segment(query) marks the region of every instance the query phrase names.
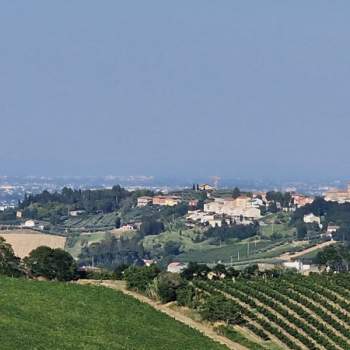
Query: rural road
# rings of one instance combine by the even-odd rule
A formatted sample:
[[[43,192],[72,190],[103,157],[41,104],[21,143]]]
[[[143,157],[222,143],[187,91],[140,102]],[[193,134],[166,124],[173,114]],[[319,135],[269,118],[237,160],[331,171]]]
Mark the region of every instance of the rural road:
[[[279,256],[278,259],[280,259],[286,261],[290,261],[298,257],[309,253],[319,249],[324,248],[331,245],[336,243],[336,241],[325,241],[327,242],[320,243],[312,247],[306,249],[302,251],[291,254],[285,253]]]
[[[125,283],[121,281],[107,281],[85,280],[81,280],[77,282],[84,285],[91,284],[98,285],[114,289],[122,292],[127,295],[131,296],[138,300],[151,306],[155,309],[198,331],[215,341],[225,345],[228,349],[233,350],[248,350],[247,348],[224,337],[216,333],[213,328],[209,326],[196,321],[171,308],[166,304],[161,304],[150,299],[145,296],[135,292],[126,289]]]

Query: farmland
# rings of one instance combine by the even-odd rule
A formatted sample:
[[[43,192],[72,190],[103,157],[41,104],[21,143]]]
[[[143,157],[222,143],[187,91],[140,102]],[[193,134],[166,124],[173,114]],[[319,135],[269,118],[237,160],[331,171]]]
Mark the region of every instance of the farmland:
[[[152,309],[151,307],[118,292],[101,287],[85,286],[52,282],[42,282],[5,278],[1,277],[0,282],[0,332],[1,350],[21,349],[25,350],[34,349],[56,350],[75,349],[131,349],[135,350],[186,349],[209,349],[216,350],[226,348],[213,342],[196,331]]]
[[[0,236],[4,238],[7,243],[11,244],[12,248],[13,248],[15,253],[18,257],[23,258],[29,254],[33,250],[40,246],[48,246],[52,248],[60,248],[64,249],[66,240],[66,238],[61,236],[48,234],[42,234],[35,231],[29,230],[11,230],[9,231],[0,231]]]
[[[301,350],[314,349],[325,349],[329,350],[344,349],[350,349],[350,313],[349,290],[350,284],[348,274],[330,275],[313,275],[309,277],[293,274],[285,274],[281,276],[269,279],[258,277],[250,280],[240,279],[235,282],[229,280],[219,281],[197,280],[193,281],[197,290],[212,295],[220,295],[239,309],[245,321],[239,326],[226,326],[222,329],[222,333],[243,344],[250,343],[243,337],[258,339],[259,346],[252,345],[252,348],[261,349],[271,349],[271,343],[285,349]],[[244,330],[243,336],[240,330]]]

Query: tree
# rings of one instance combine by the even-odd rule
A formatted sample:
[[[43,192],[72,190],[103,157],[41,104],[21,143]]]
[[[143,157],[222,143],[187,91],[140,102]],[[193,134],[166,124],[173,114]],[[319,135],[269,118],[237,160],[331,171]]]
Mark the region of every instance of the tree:
[[[136,290],[140,292],[145,292],[150,284],[159,274],[161,270],[154,264],[150,266],[145,266],[141,267],[131,266],[124,271],[124,277],[127,283],[127,288]]]
[[[320,265],[328,266],[331,270],[340,272],[341,271],[348,271],[350,262],[350,255],[349,248],[344,246],[336,246],[332,245],[327,247],[323,250],[317,254],[316,259],[315,258],[317,264]]]
[[[237,187],[236,186],[233,190],[232,196],[234,199],[239,197],[241,194],[240,189]]]
[[[115,221],[115,228],[117,228],[117,229],[121,227],[121,221],[120,217],[117,217]]]
[[[203,278],[207,278],[208,273],[211,271],[209,267],[207,265],[203,264],[199,264],[195,262],[189,262],[189,263],[187,267],[181,274],[182,277],[187,280],[191,280],[196,277]]]
[[[297,238],[300,240],[302,240],[306,237],[307,233],[307,226],[302,222],[301,222],[297,224]]]
[[[0,236],[0,274],[12,277],[18,277],[22,275],[23,274],[20,265],[20,260],[19,258],[15,256],[14,252],[10,244],[6,243],[4,239]]]
[[[158,280],[158,296],[161,301],[161,302],[165,303],[176,300],[176,293],[177,289],[181,287],[183,285],[183,281],[180,275],[178,274],[168,272],[164,272],[160,274],[159,274],[157,278]]]
[[[38,277],[44,277],[51,280],[56,279],[60,281],[68,281],[74,279],[77,275],[77,267],[75,262],[72,256],[67,252],[61,249],[53,249],[49,247],[45,246],[40,246],[32,251],[24,260],[25,266],[31,276]]]
[[[140,231],[144,236],[151,235],[156,235],[164,231],[164,225],[162,222],[152,219],[147,219],[142,223],[140,227]]]

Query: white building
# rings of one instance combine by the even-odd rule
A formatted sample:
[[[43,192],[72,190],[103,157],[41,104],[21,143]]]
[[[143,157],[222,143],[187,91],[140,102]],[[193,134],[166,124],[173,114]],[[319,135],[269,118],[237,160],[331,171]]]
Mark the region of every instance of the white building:
[[[188,265],[185,263],[177,262],[173,262],[169,264],[167,268],[167,272],[176,273],[180,273],[187,268]]]
[[[305,215],[304,216],[303,221],[306,223],[317,223],[319,225],[321,224],[321,220],[320,217],[317,216],[312,213],[309,214]]]
[[[26,220],[22,226],[26,228],[32,228],[36,226],[34,225],[36,225],[34,220],[27,220],[27,222]]]

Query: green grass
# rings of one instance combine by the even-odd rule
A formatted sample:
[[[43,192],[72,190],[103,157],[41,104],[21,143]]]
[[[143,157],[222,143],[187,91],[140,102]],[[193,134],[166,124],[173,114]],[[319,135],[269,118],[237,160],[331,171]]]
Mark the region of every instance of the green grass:
[[[102,287],[84,286],[54,282],[43,282],[4,278],[0,277],[0,349],[5,350],[19,349],[24,350],[67,350],[101,350],[105,349],[146,350],[169,350],[186,349],[190,350],[203,349],[222,350],[227,348],[213,342],[196,331],[156,311],[149,306],[141,303],[119,292]]]
[[[73,247],[70,247],[66,246],[65,248],[73,257],[77,258],[81,252],[82,244],[85,240],[86,241],[90,244],[94,242],[98,242],[101,241],[106,238],[106,232],[100,231],[102,232],[88,233],[81,234],[75,239]]]
[[[290,218],[290,214],[281,212],[277,214],[269,214],[260,220],[267,225],[265,226],[260,226],[260,230],[262,235],[266,237],[270,237],[274,234],[278,234],[282,237],[291,237],[295,236],[296,232],[295,228],[288,225]]]
[[[249,241],[249,250],[248,247],[248,241],[234,242],[228,244],[221,247],[209,246],[187,252],[179,256],[177,260],[184,261],[194,261],[204,263],[215,263],[219,261],[226,263],[235,263],[242,260],[262,258],[266,255],[271,255],[271,253],[278,243],[273,241],[266,240],[254,241]],[[239,254],[239,261],[238,259],[238,252]]]

